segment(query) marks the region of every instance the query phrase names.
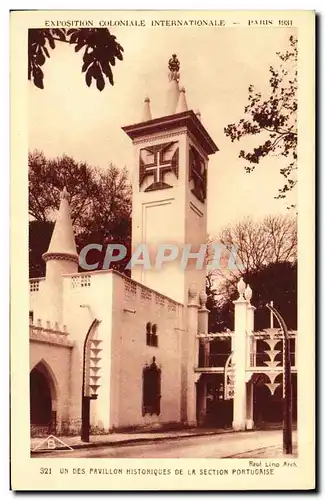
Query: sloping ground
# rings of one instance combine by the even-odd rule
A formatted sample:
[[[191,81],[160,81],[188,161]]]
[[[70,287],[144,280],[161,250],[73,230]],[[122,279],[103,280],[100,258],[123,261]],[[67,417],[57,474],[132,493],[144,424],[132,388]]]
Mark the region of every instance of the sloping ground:
[[[245,452],[234,455],[231,455],[231,458],[256,458],[254,459],[263,458],[298,458],[298,452],[297,443],[293,443],[293,447],[292,454],[284,455],[282,445],[278,445],[266,447]]]

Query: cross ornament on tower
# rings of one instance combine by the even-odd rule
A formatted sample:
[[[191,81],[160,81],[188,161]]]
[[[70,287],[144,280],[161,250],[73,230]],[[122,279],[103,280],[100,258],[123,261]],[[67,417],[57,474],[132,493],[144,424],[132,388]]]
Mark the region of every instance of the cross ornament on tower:
[[[167,153],[176,142],[170,142],[157,145],[150,146],[141,150],[140,153],[139,182],[139,187],[141,187],[145,178],[152,175],[153,177],[153,183],[148,186],[145,190],[145,192],[161,189],[171,188],[172,186],[164,182],[164,177],[167,172],[174,172],[178,179],[178,169],[179,165],[178,158],[178,147],[174,152],[171,158],[166,158]],[[150,163],[145,163],[142,154],[145,151],[153,156],[153,161]]]

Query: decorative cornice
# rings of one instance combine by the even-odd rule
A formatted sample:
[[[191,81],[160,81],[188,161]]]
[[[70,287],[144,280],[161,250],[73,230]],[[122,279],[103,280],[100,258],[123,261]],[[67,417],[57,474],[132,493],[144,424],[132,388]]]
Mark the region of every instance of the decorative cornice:
[[[134,141],[135,139],[161,132],[167,132],[177,128],[186,127],[186,129],[190,131],[208,155],[213,154],[218,150],[218,148],[205,128],[192,110],[178,113],[155,119],[149,121],[127,126],[122,128],[127,135]]]
[[[29,337],[30,341],[35,341],[47,343],[49,344],[62,346],[72,348],[75,344],[66,337],[68,337],[67,333],[51,330],[46,329],[32,325],[30,325]]]
[[[193,143],[189,145],[191,145],[197,149],[206,161],[210,160],[209,159],[208,156],[200,144],[195,138],[190,131],[187,131],[187,135],[190,140],[191,143]]]
[[[166,139],[177,136],[187,134],[187,132],[186,130],[182,130],[178,132],[174,132],[167,134],[161,135],[143,139],[138,140],[134,140],[133,143],[135,145],[151,142],[154,140],[157,141],[161,140]]]
[[[135,300],[138,293],[142,294],[142,301],[147,300],[155,300],[155,303],[163,304],[170,311],[176,311],[176,307],[179,306],[184,307],[183,304],[174,300],[169,297],[149,288],[142,284],[137,282],[126,276],[114,270],[113,272],[118,275],[123,279],[124,283],[125,291],[129,294],[133,295],[133,300]]]
[[[151,143],[154,141],[158,141],[168,139],[182,135],[187,135],[191,142],[193,146],[197,148],[206,161],[208,161],[208,156],[199,143],[191,133],[189,130],[179,130],[181,131],[164,134],[151,137],[138,140],[133,140],[133,144],[135,145],[139,145],[147,143]]]
[[[78,264],[79,263],[79,259],[78,255],[69,254],[65,253],[47,252],[42,255],[43,260],[46,262],[50,260],[65,260],[74,262]]]

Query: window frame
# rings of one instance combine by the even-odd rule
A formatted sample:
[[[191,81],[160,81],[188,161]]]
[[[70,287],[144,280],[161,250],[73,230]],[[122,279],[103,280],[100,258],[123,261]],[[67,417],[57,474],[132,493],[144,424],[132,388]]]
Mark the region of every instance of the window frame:
[[[151,347],[155,347],[158,348],[158,332],[157,334],[158,328],[156,323],[152,324],[151,322],[147,322],[146,325],[146,345]]]

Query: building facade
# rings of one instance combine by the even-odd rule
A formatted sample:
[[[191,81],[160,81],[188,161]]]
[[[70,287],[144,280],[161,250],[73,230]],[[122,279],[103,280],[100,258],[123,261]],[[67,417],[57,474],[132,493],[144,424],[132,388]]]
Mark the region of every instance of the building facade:
[[[205,260],[208,160],[218,149],[202,123],[200,113],[188,109],[184,87],[179,87],[179,63],[175,54],[169,62],[168,96],[164,116],[152,118],[149,99],[145,98],[142,121],[122,128],[132,141],[134,150],[131,279],[112,270],[78,271],[79,257],[77,253],[70,214],[69,195],[64,188],[49,248],[43,257],[46,262],[46,277],[30,280],[30,391],[32,432],[80,433],[84,413],[83,400],[90,399],[90,422],[93,432],[106,432],[122,429],[204,424],[210,419],[212,425],[232,425],[235,430],[253,429],[254,425],[254,386],[257,377],[264,375],[263,384],[273,395],[280,392],[282,340],[277,328],[254,333],[254,308],[251,304],[252,292],[241,280],[238,285],[238,299],[235,303],[235,332],[209,335],[205,288],[205,266],[196,264]],[[260,340],[265,343],[261,353],[269,358],[259,358],[258,346]]]

